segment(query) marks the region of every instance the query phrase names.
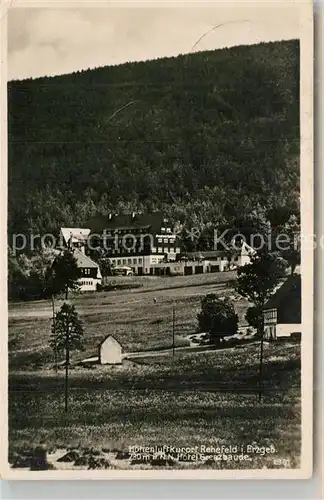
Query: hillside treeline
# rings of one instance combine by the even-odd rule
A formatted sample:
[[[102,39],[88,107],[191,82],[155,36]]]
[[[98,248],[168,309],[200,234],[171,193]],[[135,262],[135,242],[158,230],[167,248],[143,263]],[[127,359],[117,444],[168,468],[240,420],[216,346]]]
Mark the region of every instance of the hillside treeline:
[[[256,210],[267,211],[283,207],[295,212],[299,206],[299,44],[297,40],[231,48],[83,71],[67,75],[8,82],[9,152],[9,233],[56,233],[61,226],[83,225],[93,214],[122,211],[163,209],[172,220],[188,224],[234,225]]]

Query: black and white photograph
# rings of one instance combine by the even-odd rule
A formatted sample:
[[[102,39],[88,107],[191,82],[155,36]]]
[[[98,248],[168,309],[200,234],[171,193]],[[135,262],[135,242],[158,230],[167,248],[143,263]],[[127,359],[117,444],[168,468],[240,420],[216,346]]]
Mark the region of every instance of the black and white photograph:
[[[5,101],[5,146],[0,149],[8,172],[1,188],[6,191],[7,279],[3,331],[1,362],[7,387],[6,404],[2,406],[8,424],[0,472],[11,479],[74,478],[308,478],[312,473],[313,247],[312,60],[312,1],[148,3],[132,2],[63,4],[8,2],[1,14],[2,39],[6,46],[5,85],[1,96]]]

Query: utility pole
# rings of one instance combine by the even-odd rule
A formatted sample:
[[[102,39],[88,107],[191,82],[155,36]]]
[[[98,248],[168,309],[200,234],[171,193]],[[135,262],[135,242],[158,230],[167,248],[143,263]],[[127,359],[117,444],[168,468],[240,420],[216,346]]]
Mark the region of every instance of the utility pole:
[[[66,318],[67,323],[66,326],[66,351],[65,370],[65,412],[67,412],[68,408],[68,384],[69,364],[70,355],[69,348],[69,327],[68,318]]]
[[[55,315],[55,310],[54,295],[52,295],[52,302],[53,320],[53,332],[55,344],[55,349],[54,354],[55,352],[55,370],[57,374],[58,368],[58,360],[57,355],[56,334]]]
[[[263,379],[263,360],[264,340],[264,321],[262,317],[262,327],[261,334],[260,351],[260,355],[259,374],[259,401],[260,403],[262,399]]]
[[[175,355],[175,306],[173,306],[172,323],[172,346],[173,358]]]

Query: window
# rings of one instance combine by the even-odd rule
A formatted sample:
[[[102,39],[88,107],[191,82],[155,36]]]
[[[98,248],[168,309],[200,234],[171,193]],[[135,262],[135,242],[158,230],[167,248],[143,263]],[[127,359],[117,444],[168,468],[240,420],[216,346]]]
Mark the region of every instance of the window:
[[[122,263],[125,264],[126,264],[126,259],[122,259]]]
[[[121,265],[121,259],[117,259],[117,265]]]
[[[134,258],[133,260],[133,264],[135,264],[136,266],[137,262],[137,258]]]
[[[131,265],[132,263],[132,259],[129,258],[127,261],[128,265]]]
[[[158,247],[158,253],[163,253],[163,248],[162,247]]]
[[[265,320],[269,323],[276,323],[277,317],[277,310],[275,309],[270,309],[265,312]]]
[[[158,243],[162,243],[162,238],[160,238],[162,237],[158,238]]]
[[[164,244],[168,244],[168,239],[166,238],[164,238]]]

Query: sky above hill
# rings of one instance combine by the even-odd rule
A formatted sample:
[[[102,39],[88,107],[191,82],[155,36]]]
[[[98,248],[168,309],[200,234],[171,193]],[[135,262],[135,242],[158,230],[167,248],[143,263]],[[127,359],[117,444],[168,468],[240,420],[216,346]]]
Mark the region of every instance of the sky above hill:
[[[289,1],[268,3],[260,0],[249,4],[237,1],[234,9],[233,4],[199,4],[199,8],[194,6],[176,7],[143,6],[139,7],[119,7],[66,9],[12,8],[8,14],[8,80],[33,77],[57,75],[94,67],[119,64],[124,62],[146,60],[204,50],[210,50],[230,46],[288,39],[300,38],[300,28],[298,10]]]

